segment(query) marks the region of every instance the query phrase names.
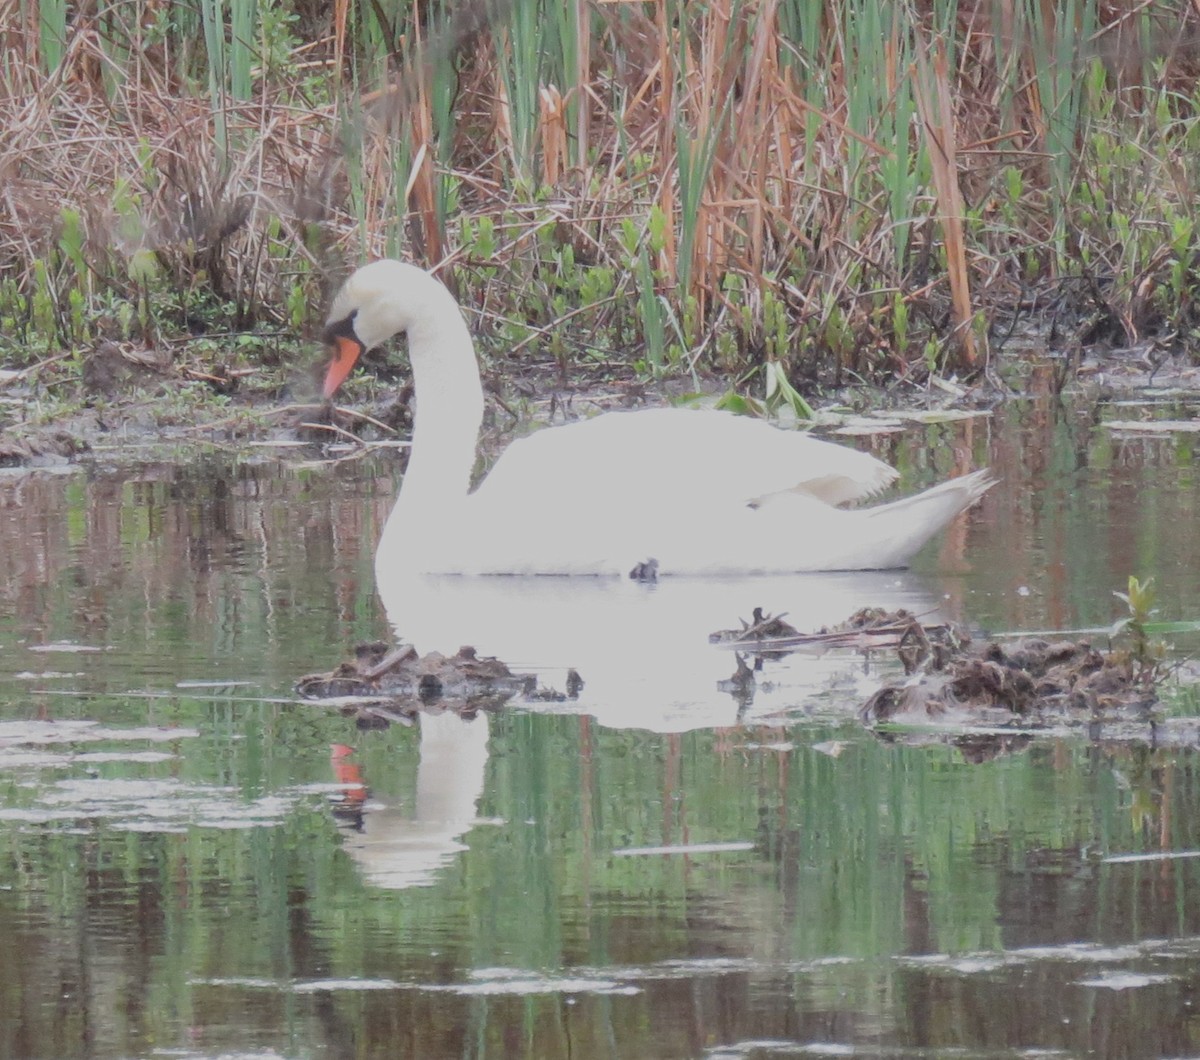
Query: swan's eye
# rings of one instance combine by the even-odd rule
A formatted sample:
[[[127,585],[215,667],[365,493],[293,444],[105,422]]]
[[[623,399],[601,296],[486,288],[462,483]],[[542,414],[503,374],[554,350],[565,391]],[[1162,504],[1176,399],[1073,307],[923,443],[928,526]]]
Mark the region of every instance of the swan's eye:
[[[324,397],[330,398],[349,374],[352,368],[364,351],[364,345],[355,332],[353,325],[354,313],[343,320],[329,324],[325,331],[324,339],[330,349],[331,357],[323,387]]]
[[[340,320],[328,322],[323,334],[323,341],[327,347],[336,347],[338,338],[346,338],[358,341],[354,325],[358,310],[354,310],[348,315]]]

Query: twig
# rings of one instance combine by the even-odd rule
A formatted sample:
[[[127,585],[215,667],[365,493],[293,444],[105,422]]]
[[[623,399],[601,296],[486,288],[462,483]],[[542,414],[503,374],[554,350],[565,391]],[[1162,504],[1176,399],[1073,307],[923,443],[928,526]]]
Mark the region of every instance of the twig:
[[[4,374],[0,379],[0,385],[16,382],[34,374],[45,367],[74,356],[73,352],[65,352],[47,358],[27,367]]]
[[[340,406],[334,406],[333,411],[339,414],[364,421],[391,435],[398,435],[399,431],[389,426],[369,415],[360,411]]]
[[[318,410],[322,407],[318,404],[305,403],[285,405],[274,409],[254,410],[253,415],[266,418],[274,418],[291,413],[307,410]],[[205,431],[218,429],[241,421],[243,417],[237,414],[212,422],[182,427],[180,430],[186,432]]]
[[[365,447],[370,444],[360,437],[334,424],[328,424],[312,422],[302,422],[299,427],[315,430],[324,430],[335,434],[359,446]]]

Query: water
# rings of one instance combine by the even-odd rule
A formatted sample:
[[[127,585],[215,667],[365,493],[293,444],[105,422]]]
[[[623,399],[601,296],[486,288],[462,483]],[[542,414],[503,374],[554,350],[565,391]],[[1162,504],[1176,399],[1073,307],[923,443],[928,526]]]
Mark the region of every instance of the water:
[[[1195,618],[1200,607],[1199,495],[1190,436],[1116,438],[1085,412],[1029,403],[992,418],[889,435],[875,442],[915,486],[988,462],[1004,481],[909,573],[710,584],[437,586],[428,604],[458,620],[417,630],[428,638],[463,630],[503,639],[551,685],[575,665],[587,683],[579,700],[363,732],[337,709],[295,701],[296,678],[335,666],[353,644],[389,633],[372,585],[371,553],[397,483],[387,462],[308,466],[211,454],[183,464],[6,474],[0,481],[0,949],[0,1057],[418,1056],[739,1057],[826,1055],[1193,1055],[1200,1051],[1200,858],[1200,833],[1200,770],[1193,747],[1089,740],[1083,732],[969,745],[937,731],[881,740],[856,723],[855,709],[894,668],[841,652],[768,663],[751,698],[717,688],[734,659],[688,632],[733,625],[756,605],[786,611],[797,626],[841,619],[862,603],[902,604],[995,630],[1093,627],[1113,622],[1128,575],[1155,576],[1163,619]]]

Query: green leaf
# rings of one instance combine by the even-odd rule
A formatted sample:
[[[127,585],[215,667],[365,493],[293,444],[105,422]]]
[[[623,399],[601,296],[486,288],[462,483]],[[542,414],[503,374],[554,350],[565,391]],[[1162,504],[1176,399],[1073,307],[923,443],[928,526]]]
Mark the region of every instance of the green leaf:
[[[752,399],[730,390],[717,401],[715,407],[738,415],[755,416],[761,416],[764,410],[760,404]]]
[[[1144,623],[1143,629],[1149,634],[1167,634],[1200,632],[1200,620],[1184,620],[1180,621],[1165,621]]]
[[[781,404],[788,406],[798,418],[811,420],[814,416],[814,412],[802,395],[794,388],[788,379],[783,364],[777,360],[765,364],[765,393],[768,407],[776,407]]]

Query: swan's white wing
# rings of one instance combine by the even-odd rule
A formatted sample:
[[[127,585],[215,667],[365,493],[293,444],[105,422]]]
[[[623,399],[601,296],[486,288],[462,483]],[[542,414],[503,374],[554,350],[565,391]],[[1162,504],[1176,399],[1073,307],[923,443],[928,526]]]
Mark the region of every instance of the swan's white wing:
[[[898,476],[895,470],[868,454],[755,420],[717,411],[657,409],[603,415],[591,420],[539,431],[510,445],[477,491],[480,500],[505,497],[505,505],[536,505],[582,503],[602,510],[609,502],[621,511],[636,512],[640,504],[657,509],[677,502],[693,506],[699,497],[714,505],[746,505],[784,491],[803,491],[831,505],[867,498],[886,488]]]
[[[896,471],[865,453],[757,422],[716,412],[655,410],[612,414],[576,424],[544,430],[511,445],[460,511],[441,510],[437,520],[414,519],[405,525],[406,546],[380,549],[380,556],[417,556],[422,570],[475,574],[628,574],[634,565],[653,556],[663,573],[710,574],[901,567],[926,540],[978,497],[992,481],[984,472],[957,479],[919,495],[875,509],[841,509],[836,504],[872,495],[895,479]]]

